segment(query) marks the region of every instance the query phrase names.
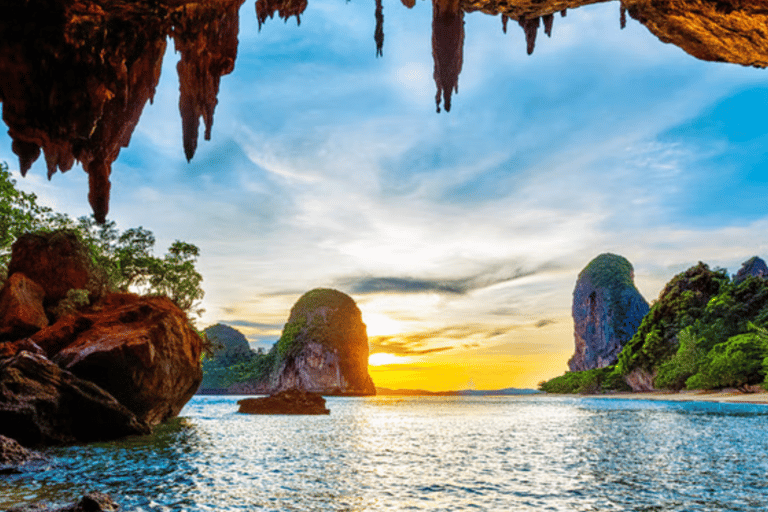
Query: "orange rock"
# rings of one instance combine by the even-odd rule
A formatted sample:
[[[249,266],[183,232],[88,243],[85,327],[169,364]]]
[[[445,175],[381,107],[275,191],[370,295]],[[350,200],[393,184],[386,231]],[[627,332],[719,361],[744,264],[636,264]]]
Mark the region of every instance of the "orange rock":
[[[83,379],[93,382],[110,393],[141,420],[151,425],[156,425],[176,415],[196,391],[202,379],[201,362],[202,340],[190,324],[184,312],[166,297],[141,297],[131,294],[114,294],[108,296],[91,311],[70,316],[34,337],[34,341],[47,350],[55,363]],[[67,339],[67,333],[71,333],[72,339]]]
[[[30,279],[22,273],[17,272],[8,279],[0,291],[0,339],[18,340],[33,333],[48,325],[48,320],[43,305],[45,293],[42,287]]]
[[[101,294],[101,284],[106,281],[102,271],[93,265],[89,252],[74,233],[69,231],[57,231],[49,233],[34,233],[22,235],[13,243],[11,261],[8,268],[8,273],[11,277],[20,272],[43,288],[45,295],[44,303],[46,307],[53,306],[59,301],[65,298],[69,289],[87,289],[92,299]]]

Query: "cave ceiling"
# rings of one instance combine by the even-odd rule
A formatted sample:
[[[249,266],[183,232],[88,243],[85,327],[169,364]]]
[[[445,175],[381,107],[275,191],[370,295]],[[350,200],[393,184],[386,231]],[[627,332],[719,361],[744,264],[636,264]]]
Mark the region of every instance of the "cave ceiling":
[[[103,223],[108,213],[111,169],[122,147],[127,147],[146,103],[152,101],[159,79],[167,43],[178,51],[179,111],[182,122],[182,147],[188,161],[194,157],[201,126],[206,140],[211,138],[221,77],[233,71],[237,57],[240,8],[246,0],[189,1],[185,0],[1,0],[4,15],[0,21],[0,96],[2,115],[23,175],[42,154],[49,176],[67,171],[78,161],[90,179],[88,197],[96,220]],[[432,44],[435,69],[437,111],[450,110],[452,91],[456,90],[463,59],[463,14],[478,11],[490,15],[501,15],[505,31],[509,21],[521,27],[531,54],[540,28],[550,36],[555,18],[566,15],[568,10],[595,3],[619,3],[622,26],[628,16],[642,24],[662,42],[676,45],[695,58],[765,68],[768,64],[768,0],[433,0]],[[256,0],[254,13],[260,25],[275,16],[300,19],[308,0]],[[384,40],[381,0],[375,0],[377,24],[375,38],[379,54]],[[406,7],[413,7],[415,0],[401,0]]]

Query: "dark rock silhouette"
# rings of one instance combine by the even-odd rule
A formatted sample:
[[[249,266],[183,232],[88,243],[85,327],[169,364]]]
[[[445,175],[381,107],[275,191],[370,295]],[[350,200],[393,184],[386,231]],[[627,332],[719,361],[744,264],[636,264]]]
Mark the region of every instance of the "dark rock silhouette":
[[[573,294],[572,314],[574,319],[575,341],[575,352],[568,364],[571,371],[579,371],[605,367],[616,362],[619,354],[625,344],[632,338],[650,307],[634,286],[632,265],[623,257],[605,252],[592,260],[580,273]]]
[[[761,277],[767,279],[768,279],[768,267],[763,259],[755,256],[741,264],[742,266],[733,277],[733,283],[740,283],[748,277],[753,276]]]
[[[77,443],[112,439],[129,435],[149,433],[150,427],[103,389],[64,370],[43,356],[25,351],[21,351],[12,358],[0,360],[0,434],[16,440],[24,446]]]
[[[276,348],[279,358],[279,364],[268,380],[269,390],[278,391],[294,388],[328,395],[375,395],[375,387],[368,372],[368,340],[361,314],[354,301],[344,293],[329,289],[315,289],[303,295],[293,307]]]
[[[176,51],[180,53],[181,57],[177,67],[180,91],[179,106],[182,122],[184,152],[188,162],[192,159],[197,148],[199,123],[201,117],[205,124],[204,140],[210,140],[214,113],[218,100],[220,77],[234,70],[238,44],[239,20],[239,9],[245,0],[239,0],[220,5],[200,4],[194,7],[183,8],[176,19],[172,32]]]
[[[224,324],[216,324],[206,328],[204,332],[211,346],[212,355],[216,358],[221,358],[235,361],[252,357],[254,353],[244,335],[236,329]]]
[[[251,398],[238,401],[239,408],[238,412],[250,414],[280,414],[317,415],[328,414],[331,412],[325,406],[325,400],[321,395],[297,389],[288,389],[267,397],[259,398]]]

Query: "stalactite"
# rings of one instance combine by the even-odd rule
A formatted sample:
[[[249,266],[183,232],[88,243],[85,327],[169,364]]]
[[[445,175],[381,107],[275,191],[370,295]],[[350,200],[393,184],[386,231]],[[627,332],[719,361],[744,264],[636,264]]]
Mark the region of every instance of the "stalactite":
[[[307,0],[256,0],[255,7],[258,21],[259,31],[267,18],[272,18],[276,12],[286,22],[291,16],[295,16],[297,21],[297,25],[300,25],[300,16],[304,11],[308,4]]]
[[[416,2],[414,1],[416,0],[401,0],[402,4],[406,7],[410,9],[414,7]],[[350,0],[346,0],[348,1]]]
[[[622,1],[620,8],[620,28],[623,29],[626,27],[627,20],[626,15],[626,8],[623,2]]]
[[[507,26],[509,19],[509,17],[507,15],[503,14],[501,16],[502,26],[502,30],[505,35],[507,32]]]
[[[566,17],[567,15],[567,9],[563,9],[560,11],[561,17]]]
[[[78,160],[89,175],[89,198],[96,220],[103,223],[108,211],[110,169],[121,148],[127,146],[145,104],[152,98],[159,79],[168,26],[167,11],[156,5],[121,4],[118,12],[91,9],[75,2],[57,5],[32,1],[15,4],[12,11],[6,11],[0,25],[0,73],[0,96],[3,100],[3,117],[13,142],[12,149],[18,155],[21,172],[25,175],[43,150],[49,179],[58,171],[65,172]],[[44,33],[28,30],[31,26],[45,27]]]
[[[534,52],[536,37],[540,23],[540,18],[538,17],[527,19],[525,17],[521,17],[518,21],[519,24],[523,29],[525,33],[527,48],[527,54],[530,55]]]
[[[458,1],[433,0],[432,49],[434,64],[434,70],[433,77],[437,86],[436,99],[437,112],[440,113],[440,103],[442,98],[445,110],[449,113],[451,106],[451,96],[453,92],[458,93],[458,79],[463,63],[464,22],[463,18],[464,13],[459,6]]]
[[[205,124],[205,141],[210,139],[221,76],[233,72],[237,52],[239,24],[239,9],[245,0],[231,0],[227,3],[208,4],[181,9],[172,32],[176,51],[180,53],[181,57],[177,66],[180,93],[179,106],[182,122],[183,143],[185,155],[189,162],[197,149],[199,124],[201,117]]]
[[[376,53],[376,57],[383,56],[383,47],[384,37],[383,20],[384,22],[382,0],[376,0],[376,9],[375,13],[376,25],[374,37],[375,42],[377,47]]]
[[[553,14],[547,14],[543,16],[542,17],[545,32],[548,37],[551,37],[554,17]]]

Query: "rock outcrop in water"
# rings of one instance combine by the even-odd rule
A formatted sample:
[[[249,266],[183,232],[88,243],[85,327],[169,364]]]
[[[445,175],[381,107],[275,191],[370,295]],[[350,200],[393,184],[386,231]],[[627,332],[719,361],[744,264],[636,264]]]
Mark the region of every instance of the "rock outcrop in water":
[[[568,364],[571,371],[579,371],[605,367],[615,363],[624,345],[632,338],[649,308],[648,304],[635,287],[633,280],[633,268],[629,261],[618,255],[604,253],[592,260],[580,273],[573,294],[572,314],[574,319],[575,341],[575,352]]]
[[[330,412],[325,405],[325,400],[321,395],[302,390],[292,389],[279,392],[267,397],[244,399],[237,402],[239,406],[238,412],[249,414],[280,414],[303,415],[320,415],[329,414]]]
[[[315,289],[303,295],[293,307],[280,339],[275,346],[278,358],[278,364],[267,382],[271,390],[280,391],[294,388],[327,395],[375,395],[375,387],[368,371],[368,342],[366,328],[360,311],[352,298],[341,292],[330,289]]]
[[[61,286],[84,286],[85,298],[92,280],[81,272],[83,265],[73,265],[71,255],[81,254],[85,248],[66,234],[53,233],[45,235],[23,235],[13,246],[10,276],[0,294],[0,305],[10,302],[15,306],[3,308],[0,329],[4,336],[0,343],[0,433],[29,445],[65,443],[110,439],[149,431],[152,426],[176,415],[194,393],[202,380],[200,361],[202,341],[182,311],[165,297],[142,297],[127,293],[91,294],[95,301],[80,309],[61,308],[70,295]],[[34,311],[33,318],[42,315],[52,324],[28,322],[19,330],[25,309]],[[22,300],[8,290],[28,281],[24,286],[35,289]],[[62,248],[62,239],[67,243],[58,260],[54,248]],[[53,269],[61,269],[61,279],[57,280]],[[24,275],[22,269],[36,277]]]

